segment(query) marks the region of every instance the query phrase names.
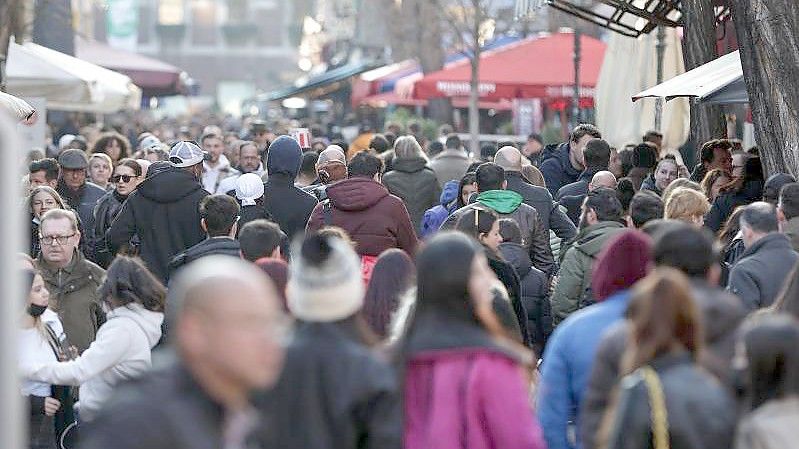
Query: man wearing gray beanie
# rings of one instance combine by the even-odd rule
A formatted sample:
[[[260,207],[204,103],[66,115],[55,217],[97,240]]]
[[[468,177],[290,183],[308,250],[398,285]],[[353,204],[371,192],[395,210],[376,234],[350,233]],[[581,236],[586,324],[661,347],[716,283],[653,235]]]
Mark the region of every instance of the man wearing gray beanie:
[[[363,447],[399,449],[401,445],[401,411],[395,376],[387,364],[375,356],[367,345],[370,337],[365,332],[367,325],[357,313],[362,307],[365,288],[362,281],[359,258],[348,244],[338,238],[312,235],[303,242],[295,244],[289,270],[289,280],[286,291],[289,309],[298,321],[294,337],[287,349],[283,373],[275,388],[258,400],[259,407],[270,423],[260,434],[264,447],[301,448],[311,449],[332,447],[353,449]]]

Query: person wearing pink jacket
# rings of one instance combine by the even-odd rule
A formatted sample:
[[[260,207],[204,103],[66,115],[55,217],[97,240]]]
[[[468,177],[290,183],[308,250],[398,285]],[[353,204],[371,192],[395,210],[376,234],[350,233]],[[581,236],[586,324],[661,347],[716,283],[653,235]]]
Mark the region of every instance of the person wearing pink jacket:
[[[494,294],[487,286],[497,283],[479,244],[461,233],[443,233],[430,240],[417,259],[418,291],[412,317],[397,344],[398,364],[404,389],[404,448],[471,449],[545,449],[543,435],[530,404],[528,367],[533,356],[519,343],[513,342],[506,334],[493,311]]]

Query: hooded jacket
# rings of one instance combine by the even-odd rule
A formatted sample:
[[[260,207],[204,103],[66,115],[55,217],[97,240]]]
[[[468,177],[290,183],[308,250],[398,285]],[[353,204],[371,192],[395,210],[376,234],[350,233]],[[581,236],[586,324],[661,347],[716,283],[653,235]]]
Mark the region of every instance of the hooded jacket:
[[[427,166],[427,161],[422,158],[403,159],[398,158],[394,161],[393,170],[385,174],[382,181],[390,193],[403,200],[409,213],[415,230],[419,233],[422,219],[426,210],[439,203],[441,191],[435,172]]]
[[[609,240],[614,236],[626,228],[620,223],[612,221],[603,221],[587,227],[580,232],[572,246],[565,253],[558,276],[558,280],[551,298],[551,302],[554,324],[556,325],[565,319],[569,314],[594,302],[590,287],[592,278],[592,268],[594,262]]]
[[[535,186],[525,181],[520,172],[507,170],[505,174],[507,182],[507,190],[514,191],[522,196],[524,203],[535,208],[545,229],[554,231],[556,236],[565,241],[570,241],[576,234],[576,229],[574,224],[553,200],[552,196],[546,188]]]
[[[269,176],[264,186],[264,207],[267,213],[273,218],[290,240],[304,231],[310,216],[318,201],[314,196],[294,186],[294,181],[300,169],[302,154],[298,144],[291,138],[287,136],[280,136],[270,146],[267,158],[267,169]]]
[[[502,218],[510,218],[515,220],[520,228],[524,246],[529,253],[535,267],[548,275],[552,275],[555,269],[555,265],[549,241],[549,230],[545,228],[536,209],[523,203],[523,197],[515,192],[507,190],[491,190],[474,195],[475,202],[461,208],[448,217],[441,229],[455,229],[460,218],[474,208],[485,207],[492,209]]]
[[[414,254],[417,244],[417,238],[407,210],[400,199],[390,194],[383,185],[365,177],[355,177],[329,185],[327,189],[328,200],[319,204],[314,208],[308,223],[308,233],[329,225],[342,227],[356,244],[356,252],[361,256],[378,256],[387,249],[398,248],[409,254]]]
[[[156,163],[151,166],[147,177],[128,198],[106,234],[106,240],[112,252],[116,253],[128,244],[135,234],[141,239],[140,256],[152,273],[164,283],[168,280],[168,263],[178,253],[202,241],[206,236],[200,224],[199,204],[208,194],[190,172],[167,163]]]
[[[80,398],[79,407],[81,420],[92,421],[101,407],[112,395],[117,384],[139,376],[151,367],[151,350],[161,337],[161,325],[164,317],[163,313],[149,311],[136,302],[124,306],[118,307],[107,314],[107,320],[101,327],[94,342],[79,358],[70,361],[23,366],[22,371],[26,377],[57,385],[80,385]]]
[[[554,151],[545,154],[544,159],[539,167],[546,183],[547,188],[553,196],[557,195],[560,188],[566,185],[577,181],[582,171],[573,167],[569,158],[570,148],[569,142],[559,144]]]
[[[750,311],[769,306],[773,303],[787,278],[799,259],[799,255],[793,250],[788,239],[785,235],[776,232],[766,235],[746,249],[739,260],[731,269],[728,289],[734,294],[741,298],[744,304]]]
[[[518,275],[520,281],[521,301],[526,313],[527,329],[533,347],[540,356],[552,331],[552,324],[551,309],[548,296],[548,278],[543,272],[534,267],[528,252],[522,245],[509,242],[500,244],[499,250],[506,262],[511,265]]]
[[[432,159],[430,163],[430,168],[435,172],[440,186],[451,180],[460,181],[465,174],[472,161],[465,152],[459,149],[455,149],[447,148]]]
[[[76,251],[71,264],[62,269],[54,268],[41,257],[35,261],[36,267],[41,274],[45,284],[50,293],[49,308],[58,314],[69,344],[77,347],[79,352],[85,351],[94,340],[98,329],[105,319],[105,315],[100,304],[97,292],[105,277],[105,270],[86,259],[80,251]]]
[[[459,187],[459,182],[454,180],[446,182],[439,199],[439,204],[425,211],[421,225],[420,238],[426,238],[436,233],[449,215],[456,210],[457,204],[457,199]]]
[[[182,267],[202,257],[213,255],[225,255],[237,258],[241,258],[239,241],[225,236],[219,237],[210,237],[176,256],[170,261],[169,268],[170,276]]]

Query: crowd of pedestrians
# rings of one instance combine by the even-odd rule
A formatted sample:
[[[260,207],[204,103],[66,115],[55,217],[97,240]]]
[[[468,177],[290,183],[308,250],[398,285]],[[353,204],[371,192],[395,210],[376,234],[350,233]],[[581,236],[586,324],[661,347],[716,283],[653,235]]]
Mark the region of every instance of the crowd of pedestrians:
[[[745,153],[723,138],[702,144],[699,163],[690,167],[678,153],[662,148],[662,136],[653,131],[621,151],[611,147],[593,124],[575,126],[565,143],[546,145],[534,134],[524,144],[500,143],[472,156],[458,136],[443,128],[439,139],[425,140],[418,131],[389,123],[382,134],[367,126],[351,144],[316,127],[309,147],[256,121],[243,131],[224,123],[199,129],[181,128],[172,139],[159,127],[137,135],[134,143],[113,130],[95,137],[63,136],[48,158],[32,157],[22,180],[31,239],[18,260],[27,294],[18,329],[20,391],[28,400],[29,447],[37,449],[254,448],[685,449],[792,448],[799,436],[799,185],[790,174],[766,176],[755,149]]]

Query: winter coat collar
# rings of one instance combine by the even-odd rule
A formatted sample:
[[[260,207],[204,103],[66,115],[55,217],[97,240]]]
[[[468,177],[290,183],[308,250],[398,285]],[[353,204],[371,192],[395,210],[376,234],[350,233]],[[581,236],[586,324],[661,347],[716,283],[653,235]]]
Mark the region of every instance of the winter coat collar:
[[[523,202],[523,197],[519,194],[515,192],[507,190],[491,190],[480,193],[477,197],[477,201],[501,214],[509,214],[518,209]]]
[[[190,173],[184,169],[175,167],[165,167],[154,173],[149,173],[145,181],[141,183],[134,193],[142,196],[157,203],[165,204],[177,202],[203,188],[199,181]]]
[[[468,162],[469,158],[468,155],[463,151],[459,149],[454,149],[448,148],[443,151],[434,157],[433,160],[448,158],[453,158],[467,160]]]
[[[747,248],[745,250],[741,257],[741,259],[757,253],[762,250],[772,250],[779,249],[792,250],[788,236],[775,232],[768,234]]]
[[[218,163],[214,168],[210,166],[209,162],[205,161],[203,163],[203,167],[205,171],[212,171],[223,172],[227,171],[232,170],[232,168],[228,159],[223,153],[219,158]]]
[[[85,264],[82,262],[87,261],[81,251],[75,250],[70,264],[65,267],[60,269],[55,267],[45,260],[43,256],[40,259],[39,267],[45,272],[53,276],[60,271],[63,271],[71,275],[71,274],[75,273],[79,275],[88,274],[88,269],[85,269]]]
[[[428,162],[425,159],[418,157],[415,158],[401,159],[398,158],[394,160],[393,166],[393,170],[406,173],[414,173],[422,171],[426,166]]]
[[[602,221],[589,226],[582,230],[575,243],[575,247],[582,252],[592,256],[598,254],[604,246],[607,239],[612,235],[625,229],[621,223],[613,221]]]

